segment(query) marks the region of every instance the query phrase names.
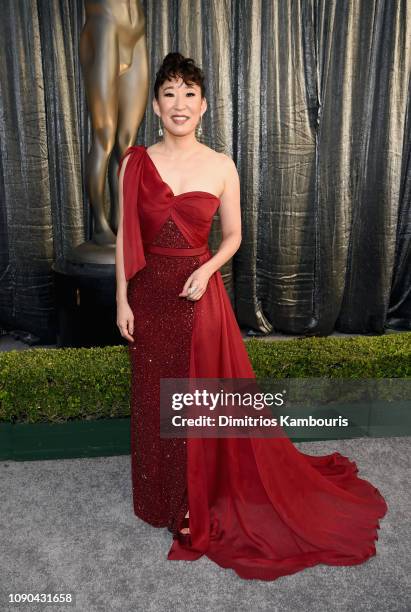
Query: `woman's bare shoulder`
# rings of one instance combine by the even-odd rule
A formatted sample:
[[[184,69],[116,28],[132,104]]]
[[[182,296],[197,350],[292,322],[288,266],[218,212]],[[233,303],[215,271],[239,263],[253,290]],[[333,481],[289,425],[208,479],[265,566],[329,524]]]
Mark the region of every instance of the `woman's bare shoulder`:
[[[217,166],[221,166],[227,170],[235,168],[235,164],[231,156],[223,152],[219,152],[214,150],[211,151],[213,151],[215,162],[219,165]]]
[[[203,168],[205,168],[215,177],[216,183],[218,182],[219,186],[217,190],[224,196],[224,194],[229,194],[229,199],[233,200],[239,190],[239,177],[235,162],[233,160],[228,154],[216,151],[213,149],[204,145],[204,149],[208,149],[203,153]]]
[[[235,164],[231,157],[227,153],[219,152],[203,144],[204,148],[204,154],[215,168],[218,173],[224,173],[222,174],[233,172],[236,168]]]
[[[221,161],[225,159],[226,159],[230,160],[231,158],[227,155],[225,153],[219,152],[212,148],[204,144],[201,144],[202,150],[204,155],[209,155],[210,157],[214,157],[216,161]]]

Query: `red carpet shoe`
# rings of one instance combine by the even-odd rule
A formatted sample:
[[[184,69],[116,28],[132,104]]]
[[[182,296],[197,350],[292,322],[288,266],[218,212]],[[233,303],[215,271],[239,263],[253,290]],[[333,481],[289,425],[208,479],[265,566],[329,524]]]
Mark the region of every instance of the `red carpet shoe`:
[[[183,520],[178,531],[177,532],[177,538],[180,543],[184,545],[189,546],[191,545],[191,534],[190,532],[186,533],[182,533],[181,529],[185,529],[189,528],[189,517],[185,516]]]

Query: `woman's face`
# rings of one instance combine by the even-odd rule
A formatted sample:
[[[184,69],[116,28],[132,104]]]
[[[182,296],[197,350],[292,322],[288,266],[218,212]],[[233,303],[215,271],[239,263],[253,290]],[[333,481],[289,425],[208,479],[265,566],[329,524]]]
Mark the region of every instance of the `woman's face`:
[[[198,123],[207,106],[206,100],[201,98],[201,90],[200,86],[196,84],[186,85],[181,77],[175,79],[165,81],[159,89],[158,102],[154,97],[153,106],[155,113],[160,116],[162,125],[170,132],[175,135],[185,135],[195,130]]]

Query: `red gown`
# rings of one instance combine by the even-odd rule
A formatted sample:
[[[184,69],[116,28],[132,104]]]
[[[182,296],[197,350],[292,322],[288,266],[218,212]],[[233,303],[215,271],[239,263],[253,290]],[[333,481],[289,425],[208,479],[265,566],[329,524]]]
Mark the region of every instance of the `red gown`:
[[[337,452],[320,457],[300,452],[287,437],[269,438],[159,438],[159,398],[160,378],[256,378],[219,270],[211,276],[206,292],[197,302],[178,297],[189,275],[212,256],[208,248],[208,237],[213,217],[219,208],[220,198],[205,191],[193,191],[175,195],[161,177],[144,146],[128,148],[121,161],[130,154],[123,181],[124,210],[123,233],[125,275],[128,282],[128,300],[134,315],[134,342],[129,344],[131,371],[131,465],[134,513],[152,526],[167,527],[174,535],[167,559],[173,560],[196,560],[204,554],[223,568],[232,568],[241,578],[271,580],[317,564],[338,565],[360,564],[376,554],[375,542],[378,538],[379,521],[387,512],[387,505],[379,490],[366,480],[359,478],[356,463]],[[189,508],[191,543],[180,541],[176,533]]]

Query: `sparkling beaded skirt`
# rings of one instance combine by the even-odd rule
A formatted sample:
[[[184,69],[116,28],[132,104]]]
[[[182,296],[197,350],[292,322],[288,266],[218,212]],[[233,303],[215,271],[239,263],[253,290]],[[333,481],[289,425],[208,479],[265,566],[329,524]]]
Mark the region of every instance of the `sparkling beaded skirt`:
[[[178,297],[189,275],[200,266],[198,256],[170,256],[154,253],[146,253],[147,266],[133,277],[128,283],[128,300],[134,315],[134,343],[129,344],[132,376],[131,393],[131,464],[134,512],[140,518],[156,527],[167,527],[174,533],[188,509],[186,469],[187,457],[185,439],[179,438],[174,439],[160,438],[159,430],[160,390],[160,377],[189,378],[190,349],[194,316],[195,302]],[[191,248],[170,216],[152,244],[172,248]]]

